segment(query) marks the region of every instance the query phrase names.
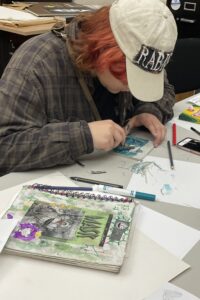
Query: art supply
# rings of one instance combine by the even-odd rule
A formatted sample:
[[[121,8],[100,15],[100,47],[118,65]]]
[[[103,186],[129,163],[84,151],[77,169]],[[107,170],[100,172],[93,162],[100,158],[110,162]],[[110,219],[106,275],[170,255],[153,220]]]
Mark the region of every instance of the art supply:
[[[113,149],[113,152],[124,157],[129,158],[140,160],[144,158],[154,147],[152,141],[148,138],[144,138],[140,136],[136,136],[135,134],[131,134],[129,135],[128,135],[123,143],[117,147]]]
[[[187,121],[193,123],[200,124],[200,106],[191,106],[187,108],[182,111],[178,118],[181,120]]]
[[[36,183],[36,184],[28,186],[30,188],[35,189],[53,194],[58,195],[75,198],[81,198],[94,200],[109,201],[113,202],[113,201],[126,203],[127,202],[134,202],[133,198],[129,197],[121,196],[118,195],[114,196],[104,193],[98,194],[100,193],[90,193],[95,190],[94,189],[93,187],[75,187],[59,186],[55,186],[39,184]]]
[[[81,162],[77,160],[75,160],[76,163],[81,166],[84,167],[85,165]]]
[[[135,198],[143,200],[154,201],[156,200],[156,195],[142,192],[130,190],[124,189],[122,189],[110,187],[103,185],[96,185],[93,187],[93,191],[96,191],[101,192],[114,194],[123,196]]]
[[[107,172],[103,170],[101,172],[100,170],[98,171],[99,170],[94,171],[96,170],[91,170],[91,174],[100,174],[107,173]]]
[[[169,155],[170,165],[171,169],[174,169],[174,165],[172,153],[171,146],[171,144],[169,140],[167,142],[168,153]]]
[[[190,127],[190,129],[199,135],[200,135],[200,131],[199,131],[195,128],[194,127]]]
[[[172,141],[173,145],[176,145],[177,141],[176,142],[177,138],[176,129],[176,125],[174,122],[172,125]]]
[[[49,185],[37,184],[37,183],[29,187],[36,188],[42,190],[53,190],[66,191],[64,190],[73,191],[93,191],[93,188],[91,187],[84,187],[72,186],[74,187],[68,186],[57,186]]]
[[[71,180],[82,182],[91,184],[104,185],[118,188],[122,188],[123,190],[123,186],[118,184],[110,183],[96,180],[92,179],[90,179],[79,177],[70,177],[70,179],[73,179]]]
[[[46,185],[36,184],[30,187],[35,188],[41,190],[45,190],[49,192],[52,191],[87,191],[95,191],[99,192],[112,194],[127,197],[135,198],[143,200],[154,201],[156,200],[156,195],[137,191],[129,190],[118,188],[111,187],[104,185],[95,185],[92,187],[78,187],[60,186],[56,186]],[[121,200],[124,202],[126,202],[127,198]],[[107,200],[109,199],[105,197],[106,198],[101,200]],[[83,195],[82,192],[81,195]]]
[[[119,272],[126,256],[126,251],[130,233],[134,222],[137,204],[133,201],[129,203],[115,202],[111,199],[107,201],[96,201],[91,193],[91,198],[86,198],[83,194],[80,198],[70,197],[64,197],[60,195],[54,195],[25,185],[18,194],[12,204],[2,217],[7,220],[8,214],[13,216],[14,219],[18,218],[17,225],[12,232],[4,248],[4,253],[16,254],[33,258],[37,258],[70,265],[107,271],[112,272]]]

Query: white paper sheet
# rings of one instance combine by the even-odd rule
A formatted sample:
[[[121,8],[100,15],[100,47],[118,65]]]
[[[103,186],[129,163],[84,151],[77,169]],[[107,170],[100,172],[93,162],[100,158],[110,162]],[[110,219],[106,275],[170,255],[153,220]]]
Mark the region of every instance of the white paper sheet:
[[[171,124],[176,123],[177,126],[190,130],[190,127],[192,127],[198,130],[199,132],[200,130],[200,124],[196,124],[191,122],[181,120],[177,117],[175,117],[167,124]],[[197,137],[198,139],[198,136]]]
[[[18,220],[16,219],[0,219],[0,254],[9,237],[11,233],[17,224]]]
[[[199,93],[197,94],[196,94],[192,96],[187,98],[187,103],[191,103],[189,104],[200,106],[200,93]]]
[[[0,7],[0,20],[9,20],[14,21],[12,20],[19,21],[36,20],[39,18],[35,16],[30,13],[22,11],[9,8],[1,6]]]
[[[1,268],[0,277],[1,286],[0,293],[0,299],[12,300],[14,299],[27,300],[27,295],[29,295],[29,300],[42,299],[54,300],[57,299],[59,290],[59,295],[66,295],[66,299],[81,300],[123,300],[130,300],[128,299],[141,300],[159,288],[160,286],[188,268],[188,265],[174,256],[137,230],[135,230],[132,243],[131,252],[119,274],[112,273],[75,267],[32,259],[2,255],[0,255],[0,264]]]
[[[199,180],[199,178],[200,164],[182,161],[174,160],[175,169],[173,170],[170,169],[169,159],[149,156],[147,156],[144,160],[134,165],[132,169],[133,174],[126,189],[133,190],[137,190],[143,192],[156,194],[157,200],[165,202],[198,208],[200,208]],[[192,176],[192,181],[187,179]]]
[[[175,220],[153,210],[148,208],[141,205],[140,207],[139,214],[137,218],[136,227],[150,238],[170,252],[179,258],[182,259],[200,239],[200,231],[195,229]]]
[[[199,298],[186,291],[185,290],[174,285],[170,283],[165,283],[160,289],[155,292],[150,296],[144,299],[145,300],[199,300]]]
[[[170,253],[138,230],[136,228],[129,249],[129,255],[124,264],[119,274],[114,274],[100,271],[92,270],[37,260],[0,254],[0,264],[1,268],[0,277],[1,286],[0,293],[0,299],[12,300],[14,299],[27,300],[27,294],[30,300],[41,299],[55,300],[59,295],[67,295],[67,299],[80,300],[88,300],[92,299],[99,300],[117,300],[128,299],[141,300],[166,282],[172,279],[185,270],[190,266]],[[58,172],[27,183],[35,182],[48,184],[59,185],[69,184],[69,180]],[[17,186],[0,192],[0,201],[4,197],[7,206],[15,194],[18,192],[22,185]]]

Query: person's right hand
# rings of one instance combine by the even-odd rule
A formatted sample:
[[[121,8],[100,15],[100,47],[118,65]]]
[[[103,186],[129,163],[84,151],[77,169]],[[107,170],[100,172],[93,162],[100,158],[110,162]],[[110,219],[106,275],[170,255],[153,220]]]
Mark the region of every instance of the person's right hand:
[[[108,151],[118,146],[119,144],[124,142],[126,136],[123,128],[111,120],[102,120],[100,121],[96,121],[88,123],[92,136],[95,149]]]

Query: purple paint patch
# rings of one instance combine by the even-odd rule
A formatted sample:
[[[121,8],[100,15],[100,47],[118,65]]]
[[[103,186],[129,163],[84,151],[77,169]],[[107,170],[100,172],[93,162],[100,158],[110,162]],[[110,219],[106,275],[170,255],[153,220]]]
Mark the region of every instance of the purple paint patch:
[[[7,219],[13,219],[13,215],[9,213],[7,215]]]
[[[35,239],[36,235],[37,232],[40,231],[36,226],[30,223],[20,223],[19,226],[18,230],[17,230],[13,233],[13,237],[19,239],[23,240],[24,241],[29,241]]]

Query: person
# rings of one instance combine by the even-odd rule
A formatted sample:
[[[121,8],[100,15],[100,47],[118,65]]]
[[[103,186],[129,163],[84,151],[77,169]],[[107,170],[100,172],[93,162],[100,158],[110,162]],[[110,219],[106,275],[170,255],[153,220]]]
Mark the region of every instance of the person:
[[[1,175],[12,172],[72,164],[84,154],[88,154],[97,149],[108,151],[124,142],[126,135],[134,128],[142,126],[146,127],[152,135],[155,148],[164,140],[166,130],[164,125],[173,115],[173,107],[175,99],[174,90],[167,80],[165,68],[173,52],[177,36],[176,24],[170,10],[159,0],[124,0],[114,1],[111,6],[105,6],[95,11],[80,14],[64,27],[55,26],[51,32],[39,35],[28,40],[17,49],[5,69],[0,81],[0,171]]]

